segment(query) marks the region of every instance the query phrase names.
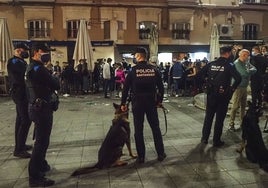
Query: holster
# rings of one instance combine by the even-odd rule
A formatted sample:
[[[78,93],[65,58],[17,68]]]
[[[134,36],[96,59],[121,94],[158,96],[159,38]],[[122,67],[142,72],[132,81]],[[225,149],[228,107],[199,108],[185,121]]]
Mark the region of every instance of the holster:
[[[32,104],[32,106],[33,110],[38,112],[39,110],[40,112],[43,107],[45,102],[47,102],[42,99],[38,98],[36,99],[35,100]]]
[[[214,88],[213,90],[213,85],[210,83],[206,83],[203,85],[203,89],[204,93],[208,94],[213,92]]]

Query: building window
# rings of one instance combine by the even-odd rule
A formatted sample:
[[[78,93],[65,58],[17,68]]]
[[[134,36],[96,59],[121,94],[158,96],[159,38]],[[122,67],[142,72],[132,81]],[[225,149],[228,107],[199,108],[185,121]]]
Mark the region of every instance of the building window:
[[[118,29],[119,30],[123,30],[123,21],[117,21]]]
[[[190,23],[173,23],[172,26],[172,38],[175,39],[182,39],[189,40],[190,38]]]
[[[156,26],[156,22],[146,21],[142,21],[144,22],[140,22],[139,25],[139,39],[143,40],[144,39],[149,39],[150,37],[150,32],[152,27],[155,26]]]
[[[262,4],[263,3],[268,3],[268,0],[240,0],[240,3],[244,4],[243,3],[245,4],[250,3]]]
[[[111,35],[110,30],[110,21],[104,21],[104,39],[110,39]]]
[[[67,37],[70,38],[77,38],[78,30],[79,28],[80,20],[71,20],[67,21]]]
[[[123,40],[124,38],[124,32],[123,25],[123,21],[117,21],[118,29],[117,33],[117,37],[119,40]]]
[[[111,40],[115,40],[120,39],[118,40],[123,40],[124,36],[123,21],[119,21],[111,20],[112,21],[108,20],[110,21],[104,21],[104,39]]]
[[[245,24],[243,27],[243,39],[246,40],[256,40],[258,38],[258,34],[259,26],[258,24]]]
[[[48,38],[50,35],[50,31],[49,22],[45,20],[30,20],[32,21],[28,21],[28,35],[30,39],[35,38]]]

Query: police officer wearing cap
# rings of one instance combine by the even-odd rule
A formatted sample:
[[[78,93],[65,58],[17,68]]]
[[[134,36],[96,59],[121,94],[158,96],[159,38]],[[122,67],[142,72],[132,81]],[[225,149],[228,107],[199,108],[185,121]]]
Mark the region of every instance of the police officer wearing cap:
[[[213,120],[215,114],[216,114],[216,118],[214,127],[213,144],[214,147],[220,147],[224,145],[224,141],[221,140],[221,138],[224,120],[228,109],[228,105],[234,91],[241,82],[241,77],[239,73],[236,69],[230,58],[232,51],[232,47],[226,46],[220,48],[220,57],[216,60],[210,63],[203,68],[200,72],[200,74],[208,78],[207,79],[208,86],[207,91],[207,102],[205,118],[203,126],[201,142],[207,145],[210,134]],[[233,77],[234,81],[232,83],[231,80]]]
[[[51,75],[48,69],[43,65],[50,60],[50,53],[51,49],[43,42],[38,42],[32,45],[31,54],[31,58],[30,63],[26,71],[26,81],[27,89],[29,96],[29,115],[31,119],[35,124],[35,141],[33,150],[31,158],[29,162],[28,170],[29,174],[29,187],[47,186],[51,186],[55,183],[52,179],[45,178],[45,173],[50,170],[50,166],[48,164],[46,160],[46,152],[48,148],[53,121],[53,112],[54,110],[52,98],[53,94],[56,90],[60,89],[60,85],[59,80]]]
[[[131,96],[132,108],[134,123],[135,130],[134,134],[137,152],[138,154],[137,163],[144,163],[145,157],[145,147],[143,131],[144,127],[144,115],[146,114],[147,119],[150,126],[152,130],[155,146],[157,153],[159,161],[163,161],[166,156],[164,149],[163,141],[160,128],[159,127],[159,122],[157,110],[157,105],[161,106],[162,101],[163,99],[164,89],[160,74],[156,67],[146,62],[147,54],[147,49],[140,47],[135,50],[134,57],[137,63],[128,74],[125,81],[122,94],[121,104],[121,108],[124,112],[128,109],[126,104],[129,93],[131,90]]]
[[[27,66],[25,59],[29,57],[29,53],[28,52],[29,48],[24,42],[19,42],[14,45],[14,56],[8,60],[7,69],[9,78],[10,86],[10,94],[16,106],[16,111],[15,134],[15,147],[13,155],[20,158],[30,158],[31,154],[26,151],[32,148],[32,146],[26,145],[26,142],[31,122],[28,115],[28,103],[26,95],[26,88],[25,81],[24,77]]]

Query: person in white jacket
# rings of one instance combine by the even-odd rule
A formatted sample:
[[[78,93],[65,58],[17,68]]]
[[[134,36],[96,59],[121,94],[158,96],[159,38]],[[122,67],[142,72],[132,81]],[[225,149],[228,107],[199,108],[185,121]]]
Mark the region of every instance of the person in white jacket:
[[[103,91],[104,89],[104,97],[107,98],[108,98],[108,87],[110,90],[111,78],[111,69],[112,69],[111,65],[112,59],[110,58],[109,57],[103,66],[103,72],[104,86]]]

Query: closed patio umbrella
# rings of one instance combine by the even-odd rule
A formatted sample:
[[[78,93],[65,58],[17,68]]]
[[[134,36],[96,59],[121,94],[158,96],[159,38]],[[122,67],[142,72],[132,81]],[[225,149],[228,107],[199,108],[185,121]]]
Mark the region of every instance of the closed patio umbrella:
[[[8,59],[12,57],[13,55],[13,47],[9,32],[7,23],[7,19],[5,18],[0,18],[0,73],[5,74],[7,73],[7,63]]]
[[[214,23],[212,29],[211,28],[210,43],[210,61],[212,61],[216,58],[220,57],[220,51],[219,47],[220,49],[219,40],[219,33],[218,28],[216,23]]]
[[[87,28],[86,21],[87,20],[80,20],[80,24],[76,40],[76,42],[73,56],[74,62],[75,60],[74,64],[75,68],[78,64],[80,59],[86,60],[86,61],[88,64],[88,68],[90,71],[91,72],[93,70],[94,66],[93,56],[93,52],[90,39]]]
[[[157,27],[154,23],[151,27],[150,32],[149,44],[150,56],[150,61],[153,62],[157,63],[158,57],[158,34]]]

